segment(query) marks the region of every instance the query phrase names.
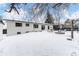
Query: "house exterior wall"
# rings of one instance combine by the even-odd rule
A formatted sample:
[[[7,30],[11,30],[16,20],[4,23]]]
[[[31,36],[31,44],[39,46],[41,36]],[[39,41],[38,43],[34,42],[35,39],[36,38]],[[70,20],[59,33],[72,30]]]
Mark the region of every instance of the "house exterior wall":
[[[52,29],[53,31],[53,25],[51,24],[43,24],[41,25],[45,25],[45,31],[50,31]],[[49,30],[48,28],[49,25]]]
[[[0,40],[4,39],[3,38],[2,32],[3,26],[3,24],[0,23]]]
[[[27,32],[32,32],[30,31],[34,32],[38,31],[42,31],[41,26],[44,25],[45,25],[45,30],[48,31],[52,29],[53,31],[53,25],[49,24],[36,23],[27,22],[15,21],[6,21],[7,25],[7,36],[13,35],[17,35],[17,32],[21,32],[21,34],[23,34]],[[20,27],[16,27],[15,23],[22,23],[22,26]],[[34,24],[38,24],[38,28],[34,28],[33,24],[34,26]],[[29,24],[29,27],[25,25],[27,24],[25,23]],[[49,25],[49,30],[48,28]]]
[[[38,24],[38,28],[31,27],[33,28],[33,31],[37,32],[38,31],[42,31],[41,26],[41,24]],[[34,22],[33,26],[35,24]],[[36,24],[37,24],[37,23],[36,22]]]
[[[48,31],[48,25],[45,25],[45,31]]]
[[[36,23],[29,23],[29,27],[26,26],[26,22],[21,22],[11,21],[7,21],[7,35],[13,35],[18,33],[16,32],[21,32],[21,34],[25,33],[29,31],[29,32],[33,31],[31,32],[36,31],[34,32],[38,31],[42,31],[41,28],[41,24],[38,24],[38,28],[34,28],[33,25]],[[22,23],[22,27],[17,27],[16,28],[15,23]]]
[[[33,24],[32,23],[28,25],[30,26],[28,27],[27,28],[26,23],[19,22],[13,21],[7,21],[7,35],[13,35],[18,33],[16,32],[21,32],[21,34],[26,33],[28,31],[33,31],[33,25],[32,27]],[[22,27],[16,27],[15,23],[22,23]]]
[[[48,31],[53,31],[53,25],[51,24],[48,25],[49,27]]]

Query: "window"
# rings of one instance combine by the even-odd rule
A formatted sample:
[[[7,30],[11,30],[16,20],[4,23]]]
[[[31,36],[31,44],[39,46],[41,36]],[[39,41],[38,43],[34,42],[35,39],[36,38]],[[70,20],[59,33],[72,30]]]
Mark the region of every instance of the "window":
[[[34,24],[33,26],[34,28],[38,28],[38,24]]]
[[[27,24],[25,25],[29,27],[29,24],[25,23]]]
[[[29,33],[29,31],[24,32],[27,33]]]
[[[15,23],[16,27],[22,27],[22,23]]]
[[[21,34],[21,32],[17,32],[17,34]]]
[[[7,34],[7,29],[3,29],[3,34]]]
[[[49,30],[49,25],[48,28]]]
[[[45,30],[45,25],[42,25],[41,29],[44,30]]]

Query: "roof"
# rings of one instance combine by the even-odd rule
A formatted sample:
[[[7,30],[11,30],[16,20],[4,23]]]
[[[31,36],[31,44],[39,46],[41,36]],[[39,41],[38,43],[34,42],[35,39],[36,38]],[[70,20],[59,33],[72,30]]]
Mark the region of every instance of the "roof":
[[[49,23],[42,23],[32,22],[28,22],[24,20],[14,20],[6,19],[2,19],[5,21],[14,21],[19,22],[30,23],[34,23],[41,24],[50,25]],[[51,24],[51,26],[52,25],[54,24]]]
[[[1,19],[0,22],[0,23],[4,25],[4,23]]]

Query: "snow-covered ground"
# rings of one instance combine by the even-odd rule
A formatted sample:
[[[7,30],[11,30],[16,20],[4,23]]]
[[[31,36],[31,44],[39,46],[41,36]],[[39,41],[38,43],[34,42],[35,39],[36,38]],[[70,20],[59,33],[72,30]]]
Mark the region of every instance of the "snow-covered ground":
[[[9,37],[4,36],[2,41],[0,41],[0,55],[4,55],[2,56],[6,55],[5,56],[9,55],[10,57],[10,55],[14,56],[18,56],[16,55],[21,56],[66,56],[79,55],[79,38],[78,40],[79,36],[79,33],[75,32],[74,31],[74,36],[75,38],[71,41],[70,41],[66,39],[70,37],[70,32],[66,32],[65,34],[57,34],[54,32],[48,32],[44,31],[42,32],[31,32],[24,34],[12,36],[7,36]]]

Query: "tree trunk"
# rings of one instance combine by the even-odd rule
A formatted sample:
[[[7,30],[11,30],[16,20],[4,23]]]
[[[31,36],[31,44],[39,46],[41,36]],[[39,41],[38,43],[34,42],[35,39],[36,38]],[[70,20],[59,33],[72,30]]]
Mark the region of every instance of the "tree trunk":
[[[74,33],[73,34],[74,29],[74,25],[73,27],[74,23],[74,20],[72,20],[71,23],[71,39],[75,38],[74,37],[74,34],[73,36]]]

